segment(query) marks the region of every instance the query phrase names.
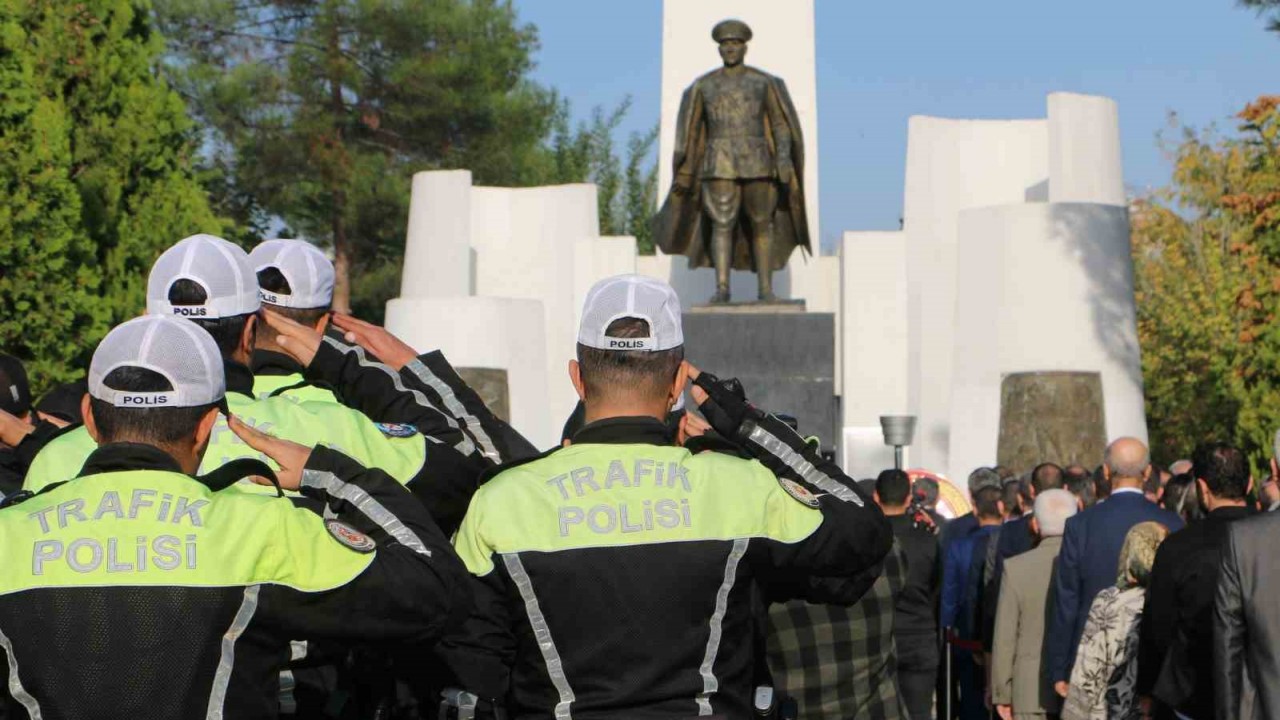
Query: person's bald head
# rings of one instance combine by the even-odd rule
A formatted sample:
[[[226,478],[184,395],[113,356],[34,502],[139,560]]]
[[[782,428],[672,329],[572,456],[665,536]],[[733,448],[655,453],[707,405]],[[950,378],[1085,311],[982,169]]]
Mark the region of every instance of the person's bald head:
[[[1130,437],[1124,437],[1114,441],[1108,446],[1104,455],[1104,470],[1111,482],[1112,487],[1141,487],[1150,468],[1150,456],[1147,446],[1140,440]]]

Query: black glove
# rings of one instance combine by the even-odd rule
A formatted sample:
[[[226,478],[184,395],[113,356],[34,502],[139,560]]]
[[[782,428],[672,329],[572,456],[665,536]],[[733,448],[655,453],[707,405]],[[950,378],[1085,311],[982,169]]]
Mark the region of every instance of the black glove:
[[[703,372],[692,382],[707,393],[708,398],[699,405],[699,410],[716,432],[723,437],[730,440],[738,440],[740,428],[746,419],[763,417],[763,413],[750,404],[746,399],[744,390],[740,382],[734,377],[723,381],[711,373]]]

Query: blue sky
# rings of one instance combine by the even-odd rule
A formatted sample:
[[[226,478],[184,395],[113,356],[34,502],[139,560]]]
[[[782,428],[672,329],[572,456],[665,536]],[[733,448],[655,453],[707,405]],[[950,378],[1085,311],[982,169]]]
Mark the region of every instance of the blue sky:
[[[1280,37],[1265,31],[1261,20],[1227,0],[1073,0],[1069,2],[1014,0],[920,0],[916,2],[816,0],[820,156],[820,207],[824,247],[830,249],[843,230],[896,229],[901,212],[907,121],[914,114],[977,118],[1044,117],[1046,94],[1060,90],[1106,95],[1119,101],[1126,182],[1134,194],[1168,183],[1171,166],[1158,144],[1157,133],[1168,130],[1172,111],[1183,124],[1233,129],[1232,115],[1257,95],[1280,92]],[[571,102],[575,118],[586,118],[596,104],[611,108],[629,94],[635,102],[622,133],[647,129],[657,123],[660,103],[661,0],[515,0],[520,19],[538,25],[541,41],[534,78],[559,90]],[[709,64],[717,59],[709,45]]]

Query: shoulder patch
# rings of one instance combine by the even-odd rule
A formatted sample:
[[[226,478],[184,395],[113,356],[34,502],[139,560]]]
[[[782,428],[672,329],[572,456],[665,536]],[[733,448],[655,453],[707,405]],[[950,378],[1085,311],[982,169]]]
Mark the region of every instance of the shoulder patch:
[[[779,478],[779,483],[784,490],[795,500],[807,506],[815,509],[819,507],[819,502],[817,497],[810,491],[799,483],[795,481],[785,478]]]
[[[411,424],[389,423],[375,423],[378,430],[384,435],[390,437],[402,438],[411,437],[418,434],[417,428]]]
[[[330,518],[324,521],[326,529],[335,540],[346,547],[359,553],[365,554],[373,552],[376,548],[376,542],[371,538],[347,524],[339,520]]]

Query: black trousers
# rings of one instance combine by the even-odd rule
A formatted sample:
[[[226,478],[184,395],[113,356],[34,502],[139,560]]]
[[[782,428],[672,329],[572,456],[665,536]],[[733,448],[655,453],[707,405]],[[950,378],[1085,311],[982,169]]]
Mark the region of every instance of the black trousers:
[[[931,720],[939,663],[939,653],[937,645],[937,636],[933,633],[896,634],[895,645],[897,653],[897,673],[900,694],[906,704],[912,720]]]

